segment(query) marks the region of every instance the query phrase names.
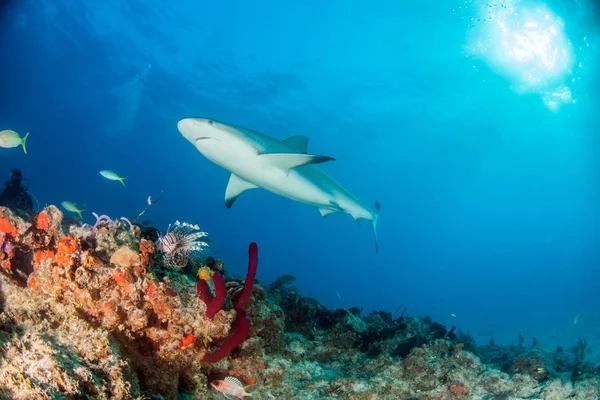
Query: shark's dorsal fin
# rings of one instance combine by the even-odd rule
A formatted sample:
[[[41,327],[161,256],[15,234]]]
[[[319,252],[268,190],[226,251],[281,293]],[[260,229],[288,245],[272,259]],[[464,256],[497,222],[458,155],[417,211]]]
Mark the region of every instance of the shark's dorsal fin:
[[[230,208],[239,195],[245,191],[250,189],[259,188],[252,183],[245,180],[234,174],[231,174],[226,190],[225,195],[225,204],[227,208]]]
[[[309,139],[308,137],[300,135],[295,135],[297,136],[292,136],[282,141],[285,144],[291,148],[298,153],[307,153],[307,147]]]
[[[288,173],[290,169],[311,164],[317,164],[329,161],[334,161],[335,159],[331,157],[321,155],[290,153],[266,153],[258,156],[269,163],[271,165],[279,168],[286,173]]]

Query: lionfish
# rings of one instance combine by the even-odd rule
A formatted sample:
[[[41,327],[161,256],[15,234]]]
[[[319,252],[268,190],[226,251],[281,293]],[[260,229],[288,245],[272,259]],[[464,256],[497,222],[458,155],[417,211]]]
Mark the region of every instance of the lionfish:
[[[157,251],[163,253],[164,264],[172,269],[181,270],[186,266],[192,253],[197,251],[201,251],[208,246],[207,240],[202,238],[207,237],[208,233],[200,231],[199,225],[194,225],[177,221],[169,226],[166,234],[159,237],[156,243]]]

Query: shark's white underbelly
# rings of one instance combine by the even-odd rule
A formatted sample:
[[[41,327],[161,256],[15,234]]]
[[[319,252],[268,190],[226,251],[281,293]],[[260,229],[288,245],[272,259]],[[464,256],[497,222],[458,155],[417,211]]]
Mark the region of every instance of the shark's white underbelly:
[[[293,169],[287,173],[279,169],[270,168],[263,165],[258,166],[255,168],[248,168],[248,163],[240,162],[238,168],[232,168],[231,172],[248,181],[275,194],[297,201],[320,208],[330,208],[335,201],[333,194],[330,189],[331,183],[323,180],[316,182],[308,177],[307,174],[313,166],[306,166]]]
[[[284,178],[276,178],[272,180],[272,184],[263,186],[274,193],[290,199],[321,208],[330,208],[335,202],[333,196],[325,191],[324,188],[316,186],[300,174],[296,173],[292,173]]]
[[[210,143],[216,147],[210,151],[203,153],[208,159],[243,179],[259,187],[286,198],[316,207],[322,210],[327,209],[335,211],[343,211],[360,218],[369,218],[371,214],[362,203],[338,183],[317,165],[307,165],[285,170],[270,164],[268,159],[263,159],[250,149],[243,147],[235,148],[231,145],[222,148],[220,143]]]

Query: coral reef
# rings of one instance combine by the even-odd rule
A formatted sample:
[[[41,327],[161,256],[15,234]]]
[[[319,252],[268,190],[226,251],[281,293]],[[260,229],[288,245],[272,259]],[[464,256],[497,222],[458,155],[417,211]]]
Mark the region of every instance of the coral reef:
[[[70,225],[67,232],[63,232],[62,213],[52,206],[45,209],[30,222],[24,221],[5,208],[0,208],[0,229],[2,236],[3,299],[8,299],[7,293],[14,293],[4,307],[3,318],[19,311],[21,316],[4,323],[8,341],[21,326],[36,326],[36,317],[30,313],[22,315],[22,309],[46,309],[49,302],[57,309],[56,318],[47,318],[57,327],[62,325],[65,319],[57,316],[67,314],[74,318],[90,332],[105,336],[105,346],[92,346],[95,341],[82,342],[84,348],[73,350],[67,347],[69,335],[63,333],[64,343],[55,342],[53,333],[40,339],[35,336],[39,332],[27,330],[26,340],[48,347],[39,349],[42,359],[54,354],[58,358],[49,363],[61,368],[62,357],[106,360],[111,357],[129,365],[134,377],[127,394],[107,391],[97,393],[98,397],[123,398],[155,392],[169,398],[175,398],[179,392],[193,392],[207,387],[207,375],[215,371],[227,371],[232,364],[242,378],[261,364],[265,347],[283,333],[282,313],[265,301],[255,301],[246,309],[221,310],[210,318],[206,318],[207,306],[196,296],[195,283],[183,274],[174,274],[161,278],[154,272],[155,264],[153,258],[157,251],[153,243],[142,238],[140,229],[125,219],[113,220],[106,216],[97,216],[96,225]],[[184,245],[165,249],[172,252],[181,251],[187,254],[198,246],[195,240],[203,235],[189,232],[187,224],[175,224],[185,227]],[[69,388],[77,394],[77,387],[86,388],[85,382],[73,375]],[[9,388],[14,396],[35,397],[32,390]],[[0,357],[5,363],[14,352],[9,344]],[[29,376],[31,369],[17,379],[39,380]],[[269,335],[256,335],[266,326],[270,326]],[[215,353],[211,352],[218,343],[224,345]],[[244,337],[237,335],[231,341],[231,333],[242,332]],[[226,358],[214,366],[204,361],[219,361]],[[12,346],[24,346],[18,339]],[[158,249],[165,251],[164,240]],[[116,386],[109,378],[108,386]],[[117,348],[119,355],[112,355]],[[247,337],[253,338],[242,344]]]
[[[0,399],[46,399],[69,398],[110,399],[214,399],[223,398],[208,383],[231,375],[252,388],[254,399],[489,399],[591,399],[600,397],[599,369],[584,358],[589,350],[585,337],[570,349],[544,349],[536,343],[526,347],[521,339],[515,346],[477,345],[471,336],[453,327],[448,328],[426,317],[408,316],[404,305],[395,312],[375,311],[363,317],[359,308],[329,310],[314,299],[302,297],[294,284],[294,277],[283,274],[265,289],[255,278],[258,265],[258,247],[253,242],[249,248],[248,274],[245,279],[234,279],[227,274],[220,260],[190,256],[205,247],[204,234],[194,225],[176,223],[165,236],[158,236],[153,228],[99,215],[95,224],[64,223],[61,211],[51,205],[28,221],[0,206]]]

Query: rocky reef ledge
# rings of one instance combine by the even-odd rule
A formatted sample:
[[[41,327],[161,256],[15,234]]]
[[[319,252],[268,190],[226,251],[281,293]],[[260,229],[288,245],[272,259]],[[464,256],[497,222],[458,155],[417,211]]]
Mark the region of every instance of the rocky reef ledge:
[[[302,297],[293,283],[293,277],[284,275],[268,286],[253,279],[258,265],[258,246],[250,244],[247,277],[230,277],[222,261],[195,255],[194,251],[201,248],[203,234],[190,224],[178,224],[164,236],[158,235],[156,229],[101,215],[94,226],[64,220],[61,211],[51,205],[28,221],[7,208],[0,207],[0,399],[218,399],[224,396],[209,387],[211,381],[229,376],[237,377],[259,399],[600,399],[599,368],[585,360],[588,349],[584,338],[571,348],[547,350],[536,343],[527,346],[521,341],[513,346],[477,345],[471,336],[453,327],[448,328],[426,317],[408,316],[403,307],[394,313],[378,311],[362,317],[359,309],[327,309],[314,299]]]

